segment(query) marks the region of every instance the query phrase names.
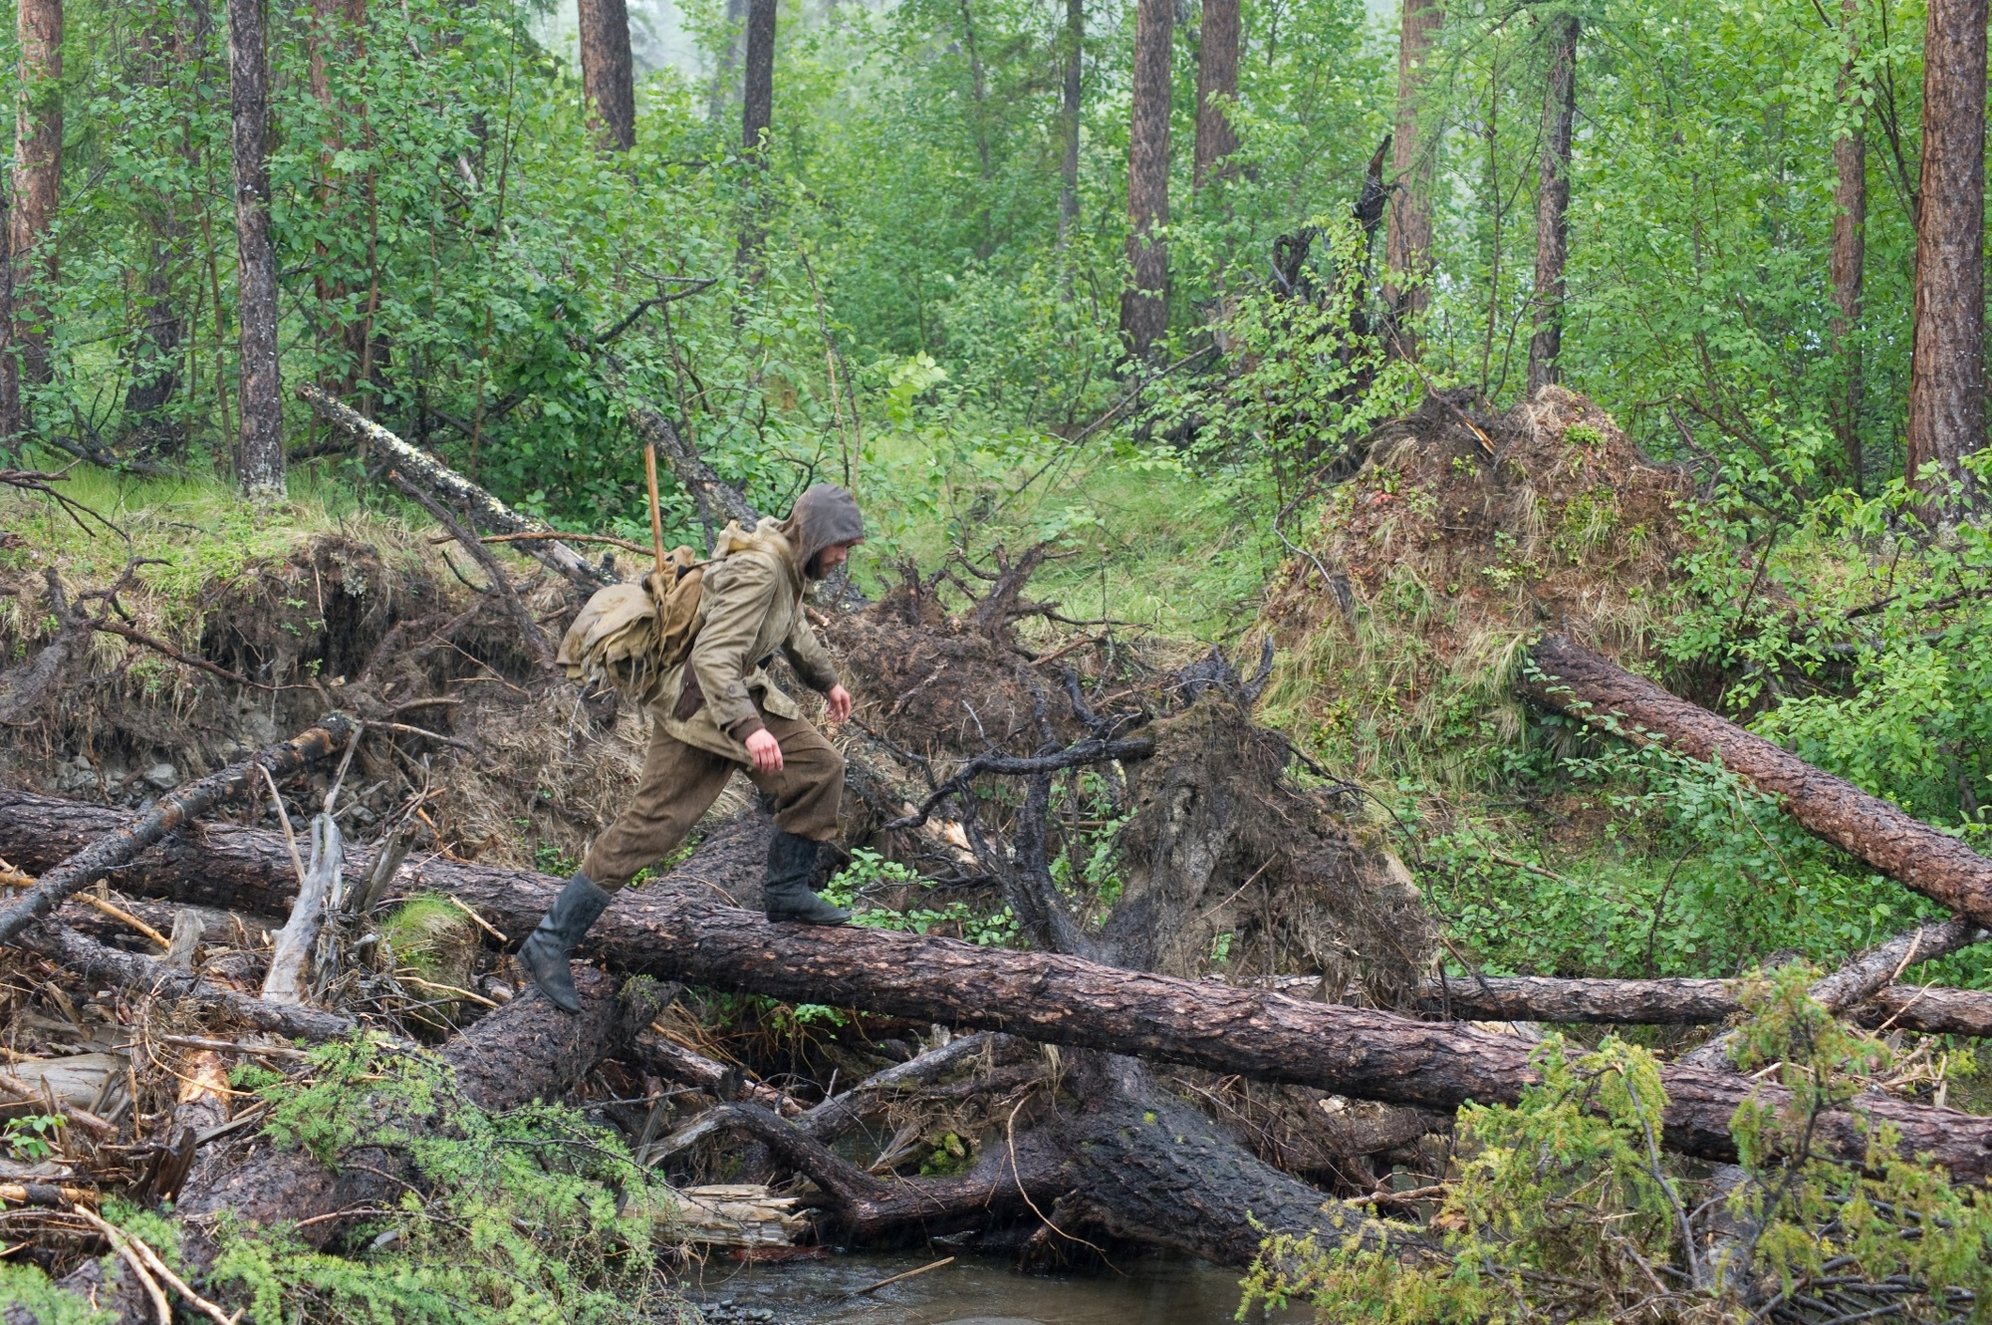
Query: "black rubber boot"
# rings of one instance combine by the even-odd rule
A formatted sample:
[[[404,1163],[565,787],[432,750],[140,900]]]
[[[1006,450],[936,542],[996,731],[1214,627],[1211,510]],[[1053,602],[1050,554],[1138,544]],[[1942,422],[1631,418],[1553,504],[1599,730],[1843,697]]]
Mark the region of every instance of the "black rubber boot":
[[[610,903],[614,895],[596,886],[584,873],[575,872],[552,906],[518,951],[519,960],[540,990],[555,1005],[568,1013],[578,1013],[581,1005],[571,979],[570,958],[579,941]]]
[[[766,914],[771,921],[792,921],[825,926],[843,925],[850,920],[850,912],[821,898],[810,887],[822,844],[778,829],[770,842],[764,891]]]

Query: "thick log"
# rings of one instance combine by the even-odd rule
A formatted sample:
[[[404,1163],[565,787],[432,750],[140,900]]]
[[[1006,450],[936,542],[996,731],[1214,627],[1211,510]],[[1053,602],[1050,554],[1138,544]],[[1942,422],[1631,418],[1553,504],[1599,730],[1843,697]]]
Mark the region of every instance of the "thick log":
[[[1352,1097],[1447,1110],[1467,1101],[1514,1102],[1537,1078],[1528,1063],[1529,1046],[1490,1032],[1116,968],[1066,956],[993,950],[938,937],[775,924],[716,899],[713,891],[750,882],[760,867],[748,828],[715,833],[708,846],[662,881],[622,893],[582,951],[619,969],[730,990],[858,1008],[1326,1089]],[[459,896],[506,933],[525,934],[551,902],[564,881],[542,875],[435,859],[402,867],[394,891],[437,890]],[[1753,1090],[1774,1107],[1786,1098],[1777,1089],[1708,1070],[1676,1066],[1662,1075],[1672,1101],[1666,1116],[1666,1145],[1685,1153],[1728,1162],[1736,1155],[1728,1120]],[[1992,1119],[1891,1100],[1863,1101],[1863,1111],[1900,1129],[1906,1154],[1928,1151],[1955,1179],[1977,1181],[1992,1175]],[[265,894],[290,870],[271,837],[240,829],[210,834],[201,861],[213,873],[222,843],[266,861]],[[1865,1126],[1849,1112],[1823,1116],[1814,1139],[1820,1152],[1858,1163],[1866,1155]],[[0,825],[24,796],[0,795]]]
[[[467,509],[474,525],[491,532],[508,533],[557,534],[546,522],[520,514],[454,470],[310,384],[300,384],[295,392],[322,416],[376,452],[403,475],[445,500]],[[520,546],[587,592],[614,583],[616,578],[555,538],[522,542]]]
[[[1992,927],[1992,862],[1953,837],[1915,819],[1896,806],[1808,764],[1787,751],[1615,665],[1603,657],[1560,636],[1547,636],[1531,650],[1531,658],[1547,679],[1523,683],[1523,691],[1537,702],[1639,743],[1658,742],[1694,758],[1719,763],[1769,795],[1806,828],[1892,878],[1983,926]]]
[[[163,796],[153,809],[135,822],[90,844],[45,874],[25,896],[0,915],[0,945],[15,940],[28,925],[52,912],[66,897],[132,859],[149,846],[213,808],[259,788],[263,770],[273,777],[283,777],[331,753],[352,738],[357,726],[352,718],[336,711],[323,717],[318,725],[289,740],[270,747],[251,758]]]

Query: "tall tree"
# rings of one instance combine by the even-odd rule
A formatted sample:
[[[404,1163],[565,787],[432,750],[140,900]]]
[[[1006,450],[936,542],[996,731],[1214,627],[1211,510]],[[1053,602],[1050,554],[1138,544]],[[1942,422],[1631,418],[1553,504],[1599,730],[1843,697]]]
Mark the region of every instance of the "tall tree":
[[[56,283],[59,270],[57,248],[50,234],[57,208],[60,181],[63,111],[61,90],[63,19],[62,0],[18,0],[19,61],[14,177],[9,243],[14,272],[14,338],[22,381],[45,385],[52,377],[47,300]],[[18,405],[23,430],[30,422],[24,400]]]
[[[1831,329],[1834,356],[1842,374],[1840,389],[1831,411],[1842,449],[1848,482],[1858,491],[1863,483],[1863,451],[1859,425],[1862,385],[1861,363],[1853,339],[1861,318],[1864,272],[1866,195],[1865,111],[1854,80],[1858,55],[1857,0],[1842,0],[1842,35],[1847,47],[1838,82],[1838,97],[1850,121],[1845,133],[1835,139],[1833,153],[1836,179],[1830,257],[1830,272],[1836,312]]]
[[[14,317],[13,278],[10,237],[11,181],[0,177],[0,455],[16,449],[15,441],[22,429],[19,389],[18,363],[13,342]]]
[[[1906,475],[1910,484],[1932,495],[1954,480],[1970,484],[1960,461],[1985,443],[1983,243],[1987,68],[1987,0],[1930,0],[1926,25],[1923,122],[1924,140],[1918,193],[1912,364],[1907,430]]]
[[[1193,154],[1193,188],[1200,189],[1214,171],[1222,171],[1222,161],[1238,149],[1237,137],[1226,107],[1237,100],[1241,19],[1239,0],[1204,0],[1198,55],[1197,100]]]
[[[1433,230],[1431,193],[1434,176],[1434,153],[1422,150],[1419,130],[1425,84],[1425,63],[1444,14],[1438,0],[1404,0],[1401,13],[1396,116],[1393,137],[1392,170],[1395,194],[1388,215],[1386,237],[1386,270],[1383,293],[1390,331],[1386,352],[1416,358],[1415,336],[1404,324],[1426,311],[1431,298],[1423,277],[1429,269]],[[1409,277],[1403,285],[1394,278]]]
[[[1574,69],[1580,24],[1575,14],[1561,13],[1550,16],[1546,29],[1547,69],[1542,117],[1536,223],[1536,259],[1534,293],[1535,328],[1530,345],[1528,388],[1531,396],[1544,385],[1557,381],[1566,288],[1565,273],[1568,245],[1567,221],[1574,112]]]
[[[175,456],[185,447],[185,428],[167,409],[180,383],[180,351],[187,329],[171,273],[186,236],[173,190],[161,188],[144,199],[139,208],[144,227],[144,272],[136,310],[139,325],[127,351],[131,374],[124,404],[121,441],[151,456]],[[191,41],[205,34],[204,4],[140,6],[131,46],[133,78],[139,85],[156,88],[170,83],[175,66],[192,63]]]
[[[742,152],[759,159],[764,146],[764,139],[772,123],[773,68],[777,10],[776,0],[748,0],[742,126]]]
[[[1165,240],[1155,232],[1168,224],[1169,133],[1174,0],[1137,0],[1128,180],[1129,231],[1125,248],[1132,281],[1122,295],[1119,321],[1122,338],[1133,357],[1146,358],[1167,329],[1168,258]]]
[[[578,0],[580,51],[583,88],[599,143],[606,148],[626,151],[633,147],[635,123],[633,63],[626,0]]]
[[[282,497],[286,490],[277,335],[277,271],[271,235],[271,201],[268,166],[268,70],[264,0],[228,0],[229,74],[233,176],[238,262],[239,377],[238,389],[239,431],[236,455],[237,480],[245,494],[260,501]]]
[[[1060,127],[1063,148],[1057,236],[1061,249],[1067,244],[1077,220],[1079,204],[1078,193],[1084,34],[1084,0],[1066,0],[1065,24],[1062,38],[1063,70]]]

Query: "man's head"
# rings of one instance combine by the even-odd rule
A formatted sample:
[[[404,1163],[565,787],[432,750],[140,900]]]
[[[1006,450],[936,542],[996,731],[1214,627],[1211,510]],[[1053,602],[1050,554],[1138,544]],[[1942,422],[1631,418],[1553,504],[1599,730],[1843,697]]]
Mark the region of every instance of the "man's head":
[[[797,501],[783,527],[795,548],[797,557],[807,577],[820,580],[843,564],[851,547],[864,539],[863,521],[854,498],[843,488],[829,484],[817,484],[808,489]]]

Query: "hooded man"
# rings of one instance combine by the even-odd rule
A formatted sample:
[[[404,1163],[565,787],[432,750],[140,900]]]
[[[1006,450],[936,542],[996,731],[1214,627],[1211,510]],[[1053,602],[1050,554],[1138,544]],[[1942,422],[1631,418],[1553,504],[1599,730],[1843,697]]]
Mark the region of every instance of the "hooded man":
[[[787,520],[766,519],[704,570],[699,631],[686,661],[664,673],[652,709],[652,736],[637,791],[628,806],[592,844],[580,867],[519,951],[520,960],[547,998],[570,1013],[580,1010],[568,963],[577,943],[624,885],[681,843],[739,767],[773,803],[776,830],[767,857],[765,904],[768,919],[839,926],[850,914],[817,896],[810,887],[822,844],[836,834],[845,761],[764,670],[779,648],[804,682],[824,695],[834,722],[848,718],[853,701],[802,611],[804,583],[828,576],[864,536],[861,515],[850,492],[820,483],[800,496]]]

